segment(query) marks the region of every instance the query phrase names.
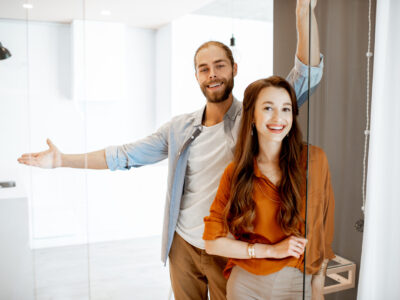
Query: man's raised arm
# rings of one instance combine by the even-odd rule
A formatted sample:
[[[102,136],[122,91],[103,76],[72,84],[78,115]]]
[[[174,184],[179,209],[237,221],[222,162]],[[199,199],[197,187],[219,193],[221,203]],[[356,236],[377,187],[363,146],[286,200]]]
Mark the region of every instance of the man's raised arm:
[[[322,78],[323,70],[323,57],[320,53],[318,31],[315,13],[314,13],[317,0],[302,0],[297,0],[296,13],[297,41],[297,49],[295,57],[295,64],[286,79],[292,84],[296,93],[297,101],[299,107],[307,101],[308,97],[308,79],[310,78],[310,95],[312,94]],[[311,14],[311,24],[312,28],[311,35],[311,68],[310,77],[309,76],[309,53],[308,49],[309,43],[309,26],[310,12]],[[310,1],[311,1],[311,12],[310,9]]]
[[[310,24],[309,22],[311,13],[311,66],[318,66],[320,62],[320,53],[319,40],[318,27],[314,11],[318,0],[301,0],[297,0],[296,13],[297,37],[297,50],[296,55],[299,60],[305,65],[309,65],[309,55],[308,51],[309,45],[309,28]],[[311,1],[311,12],[310,10],[310,1]]]

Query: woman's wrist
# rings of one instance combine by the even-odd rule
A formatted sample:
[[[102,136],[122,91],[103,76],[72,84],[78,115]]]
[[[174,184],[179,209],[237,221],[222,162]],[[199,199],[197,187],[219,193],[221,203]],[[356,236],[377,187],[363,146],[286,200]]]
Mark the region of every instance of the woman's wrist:
[[[254,245],[255,253],[255,258],[267,258],[271,257],[271,254],[272,246],[270,245],[258,243]]]

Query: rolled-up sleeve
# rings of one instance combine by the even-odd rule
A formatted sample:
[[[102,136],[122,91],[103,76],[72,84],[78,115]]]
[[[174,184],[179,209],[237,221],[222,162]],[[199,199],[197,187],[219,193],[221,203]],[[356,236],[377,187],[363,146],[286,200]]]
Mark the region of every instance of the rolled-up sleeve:
[[[168,139],[169,123],[167,123],[161,127],[154,133],[136,142],[117,146],[110,146],[105,149],[106,162],[109,169],[112,170],[128,170],[132,167],[138,167],[149,164],[152,164],[162,160],[168,157]]]
[[[286,79],[292,84],[295,90],[297,98],[299,108],[303,104],[304,104],[308,97],[308,72],[309,66],[302,63],[295,55],[295,60],[293,68],[289,74]],[[323,55],[320,53],[320,62],[318,66],[314,66],[309,69],[311,69],[310,76],[310,95],[312,94],[318,85],[322,78],[323,73],[324,59]]]
[[[228,233],[225,227],[223,213],[226,206],[229,200],[230,194],[231,181],[233,169],[233,165],[231,162],[226,168],[221,178],[219,186],[217,192],[216,196],[210,208],[210,215],[204,218],[205,227],[203,235],[203,240],[213,240],[219,237],[225,237]]]

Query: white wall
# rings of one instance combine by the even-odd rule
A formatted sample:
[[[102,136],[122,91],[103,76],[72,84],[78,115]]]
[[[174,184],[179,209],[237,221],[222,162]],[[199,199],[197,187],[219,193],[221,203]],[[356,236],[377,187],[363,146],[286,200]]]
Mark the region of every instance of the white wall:
[[[172,83],[171,74],[172,64],[171,60],[172,50],[172,43],[171,39],[172,33],[172,25],[168,24],[157,30],[156,34],[155,55],[155,64],[156,68],[155,77],[155,108],[156,126],[159,127],[171,118],[171,81]]]

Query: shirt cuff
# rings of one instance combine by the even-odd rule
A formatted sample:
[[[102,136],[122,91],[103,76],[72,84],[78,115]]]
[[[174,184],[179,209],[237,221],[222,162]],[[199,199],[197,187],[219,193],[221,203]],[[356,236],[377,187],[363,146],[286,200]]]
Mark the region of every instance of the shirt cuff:
[[[109,169],[113,171],[118,169],[118,147],[116,146],[110,146],[105,148],[105,152],[106,162]]]
[[[308,72],[308,65],[305,65],[295,54],[295,71],[299,74],[304,74],[304,76],[307,76]],[[324,58],[323,54],[320,53],[320,62],[318,66],[312,66],[311,69],[311,75],[313,71],[321,71],[323,70],[324,62]]]

